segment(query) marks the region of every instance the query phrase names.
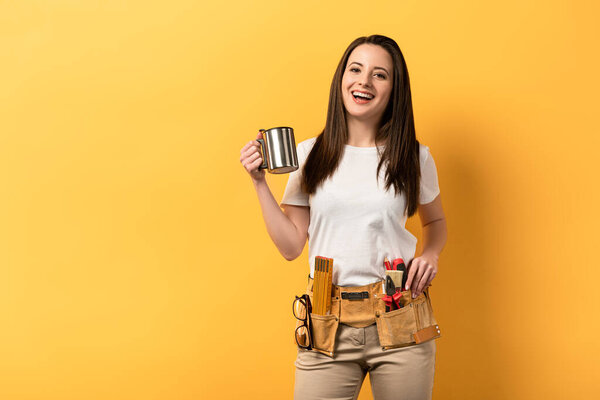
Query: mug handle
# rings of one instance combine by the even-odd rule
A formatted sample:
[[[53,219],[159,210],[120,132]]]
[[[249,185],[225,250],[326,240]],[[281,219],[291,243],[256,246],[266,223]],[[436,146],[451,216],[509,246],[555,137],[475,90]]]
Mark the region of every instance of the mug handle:
[[[257,139],[257,140],[260,144],[260,149],[261,155],[263,162],[258,168],[258,170],[267,169],[268,169],[267,161],[265,156],[266,152],[265,144],[264,139]],[[264,134],[265,130],[263,129],[258,130]]]

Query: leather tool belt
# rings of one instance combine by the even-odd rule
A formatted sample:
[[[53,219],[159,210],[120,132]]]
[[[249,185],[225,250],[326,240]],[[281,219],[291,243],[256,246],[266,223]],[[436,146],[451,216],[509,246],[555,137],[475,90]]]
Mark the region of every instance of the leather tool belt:
[[[346,287],[332,285],[331,314],[327,315],[320,315],[311,313],[312,327],[313,350],[332,357],[334,352],[337,329],[340,323],[359,328],[377,324],[378,335],[380,344],[383,350],[418,344],[441,337],[439,327],[434,317],[428,289],[413,300],[410,289],[404,291],[400,300],[401,308],[388,312],[384,311],[386,305],[382,298],[385,294],[383,289],[385,280],[364,286]],[[309,276],[307,289],[311,302],[313,301],[313,279]]]

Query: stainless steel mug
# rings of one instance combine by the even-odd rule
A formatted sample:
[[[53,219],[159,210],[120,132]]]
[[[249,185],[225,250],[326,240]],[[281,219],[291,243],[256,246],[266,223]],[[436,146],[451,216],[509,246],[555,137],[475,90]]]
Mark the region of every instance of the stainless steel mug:
[[[266,169],[269,173],[280,174],[291,172],[298,169],[298,163],[295,140],[292,127],[276,127],[266,130],[260,129],[263,135],[263,139],[259,139],[261,155],[263,160],[263,165],[259,166],[259,170]]]

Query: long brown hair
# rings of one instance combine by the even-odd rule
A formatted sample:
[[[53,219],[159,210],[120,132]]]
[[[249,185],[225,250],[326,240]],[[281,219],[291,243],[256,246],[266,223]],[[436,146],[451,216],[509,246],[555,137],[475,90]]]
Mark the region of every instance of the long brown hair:
[[[410,217],[416,212],[419,193],[420,170],[419,155],[419,143],[416,139],[409,77],[406,64],[400,48],[393,39],[380,35],[372,35],[367,37],[360,37],[353,41],[345,51],[337,67],[331,84],[326,124],[323,130],[318,136],[303,168],[302,189],[309,194],[314,193],[319,185],[336,171],[348,139],[347,127],[345,118],[346,112],[343,102],[341,87],[342,79],[350,54],[358,46],[366,43],[382,46],[390,55],[393,62],[393,85],[388,104],[383,114],[375,140],[376,143],[385,142],[386,146],[380,157],[377,169],[377,175],[384,164],[386,165],[385,186],[386,191],[393,185],[396,196],[405,193],[406,201],[405,213]]]

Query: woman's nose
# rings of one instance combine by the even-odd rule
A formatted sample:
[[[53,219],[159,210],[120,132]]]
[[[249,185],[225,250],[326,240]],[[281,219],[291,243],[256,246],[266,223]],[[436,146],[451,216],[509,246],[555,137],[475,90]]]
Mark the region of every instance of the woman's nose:
[[[360,78],[359,83],[360,83],[364,86],[370,86],[371,80],[371,78],[369,74],[363,74]]]

